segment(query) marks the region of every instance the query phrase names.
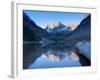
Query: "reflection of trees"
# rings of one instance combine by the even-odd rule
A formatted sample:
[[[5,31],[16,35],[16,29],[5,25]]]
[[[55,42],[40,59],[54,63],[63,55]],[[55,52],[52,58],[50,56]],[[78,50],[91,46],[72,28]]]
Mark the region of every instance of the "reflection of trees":
[[[41,45],[37,44],[24,44],[23,47],[23,68],[26,69],[39,57],[40,57],[42,53],[41,54],[41,49],[39,49],[39,46]]]
[[[91,65],[91,61],[85,56],[81,53],[80,53],[78,49],[77,50],[76,48],[72,50],[73,53],[77,53],[75,55],[77,55],[79,57],[79,61],[82,67],[83,66],[90,66]],[[74,57],[75,57],[76,56],[74,56]]]
[[[64,44],[51,44],[43,47],[42,48],[40,44],[24,44],[23,49],[23,67],[24,69],[28,68],[31,64],[35,62],[35,60],[43,54],[44,54],[50,59],[53,61],[59,61],[63,59],[64,57],[69,55],[69,53],[70,47],[68,47]]]

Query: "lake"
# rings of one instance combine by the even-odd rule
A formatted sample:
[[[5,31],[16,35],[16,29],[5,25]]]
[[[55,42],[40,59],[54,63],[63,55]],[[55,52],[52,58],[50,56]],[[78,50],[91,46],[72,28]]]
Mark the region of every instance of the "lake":
[[[69,43],[56,43],[45,45],[43,45],[39,43],[26,43],[24,44],[23,45],[23,69],[33,69],[48,68],[56,68],[60,67],[58,68],[67,67],[75,67],[86,66],[90,66],[90,61],[87,57],[82,54],[76,49],[74,45],[69,45]]]

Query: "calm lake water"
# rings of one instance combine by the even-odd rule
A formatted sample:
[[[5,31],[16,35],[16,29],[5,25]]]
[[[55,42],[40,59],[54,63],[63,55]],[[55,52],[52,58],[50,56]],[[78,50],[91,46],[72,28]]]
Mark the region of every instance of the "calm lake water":
[[[25,43],[27,44],[23,44],[23,68],[26,69],[46,68],[51,68],[66,67],[75,67],[86,66],[90,66],[90,62],[88,58],[87,58],[83,55],[79,53],[76,49],[77,48],[72,47],[72,45],[68,45],[67,43],[61,44],[56,44],[42,45],[38,43]]]

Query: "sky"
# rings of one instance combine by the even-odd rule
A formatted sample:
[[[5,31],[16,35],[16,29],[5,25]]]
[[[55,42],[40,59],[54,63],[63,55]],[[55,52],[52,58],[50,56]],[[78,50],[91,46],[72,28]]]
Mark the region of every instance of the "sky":
[[[45,28],[47,25],[48,24],[59,21],[65,25],[72,23],[78,24],[83,20],[86,15],[88,15],[88,13],[82,13],[68,12],[64,12],[50,11],[43,11],[29,10],[25,10],[22,12],[25,12],[36,24],[42,28]]]

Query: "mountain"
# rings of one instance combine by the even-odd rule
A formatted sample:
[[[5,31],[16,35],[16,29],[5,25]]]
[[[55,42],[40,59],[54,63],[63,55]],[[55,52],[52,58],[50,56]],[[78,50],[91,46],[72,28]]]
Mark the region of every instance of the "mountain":
[[[75,43],[82,40],[90,40],[91,32],[91,15],[88,16],[82,20],[78,26],[72,31],[70,32],[72,33],[67,34],[63,33],[65,34],[62,34],[50,36],[48,37],[52,37],[50,38],[57,42],[66,42],[70,41],[71,42],[75,42]]]
[[[65,30],[67,30],[66,26],[62,24],[62,23],[58,21],[59,22],[55,22],[47,25],[48,26],[44,29],[48,32],[51,33],[59,33]]]
[[[77,28],[78,24],[74,23],[70,23],[66,25],[67,29],[67,30],[71,31]]]
[[[25,13],[23,13],[23,41],[38,41],[42,38],[40,37],[45,37],[47,33],[46,31],[37,25],[36,24],[32,19],[31,21],[31,18]]]
[[[87,17],[83,19],[76,29],[68,36],[67,35],[66,40],[78,40],[76,39],[81,40],[90,40],[91,32],[91,15],[88,15]]]
[[[74,42],[72,41],[77,42],[83,40],[90,40],[91,26],[91,15],[89,15],[83,19],[77,27],[76,26],[75,24],[71,24],[67,26],[68,27],[72,28],[71,29],[71,31],[70,31],[66,28],[65,24],[64,26],[61,22],[55,22],[51,24],[48,24],[46,28],[44,29],[43,30],[40,26],[36,25],[36,23],[32,20],[31,19],[26,13],[23,13],[23,41],[31,41],[35,42],[34,41],[43,43],[47,43],[50,44],[48,43],[63,42],[71,41]]]
[[[66,32],[73,31],[78,25],[74,23],[70,23],[66,25],[62,24],[59,20],[58,22],[56,22],[46,25],[48,26],[44,29],[48,32],[51,33],[59,33]]]

